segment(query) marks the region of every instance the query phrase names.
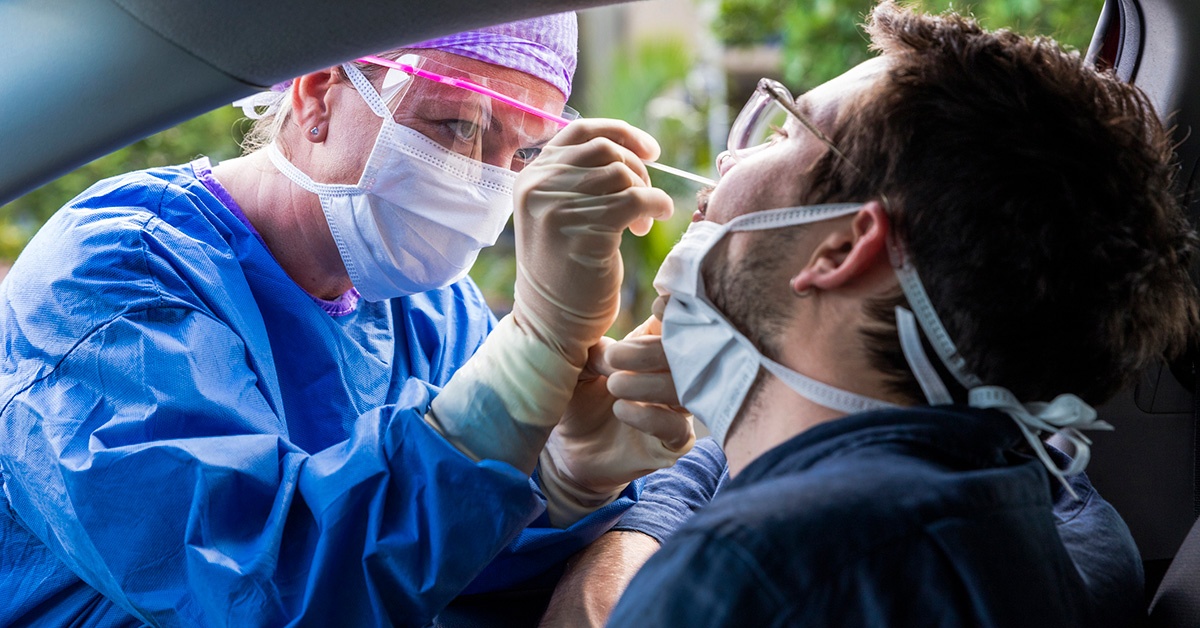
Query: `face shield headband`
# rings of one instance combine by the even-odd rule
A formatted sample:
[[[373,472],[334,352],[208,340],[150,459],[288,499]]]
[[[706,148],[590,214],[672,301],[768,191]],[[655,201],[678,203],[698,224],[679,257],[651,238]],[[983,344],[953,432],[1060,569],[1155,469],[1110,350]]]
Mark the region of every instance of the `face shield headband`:
[[[901,287],[913,311],[897,308],[898,331],[904,352],[931,404],[950,402],[950,396],[921,349],[920,337],[913,319],[918,323],[945,367],[968,392],[968,404],[975,408],[1000,410],[1013,418],[1032,449],[1051,474],[1058,479],[1072,496],[1078,498],[1065,478],[1082,472],[1089,461],[1091,440],[1080,430],[1112,430],[1112,425],[1098,420],[1096,411],[1076,395],[1067,393],[1058,396],[1050,402],[1035,402],[1023,403],[1005,387],[986,385],[968,369],[965,358],[961,355],[936,313],[915,269],[900,243],[893,237],[889,237],[889,256]],[[1076,450],[1072,462],[1064,469],[1055,465],[1038,434],[1043,431],[1058,435],[1072,444]],[[913,363],[923,361],[925,366]]]
[[[343,65],[346,74],[377,115],[391,118],[401,125],[419,132],[452,152],[487,164],[518,171],[539,154],[542,146],[579,114],[563,104],[557,92],[537,95],[527,88],[495,78],[471,73],[415,54],[406,54],[395,60],[372,55],[360,58],[359,62],[387,68],[379,88],[368,85],[352,65]],[[267,92],[262,92],[234,102],[248,118],[256,120],[278,112],[287,95],[287,85],[282,84]],[[371,92],[378,93],[378,100],[367,96]]]
[[[415,76],[447,86],[481,95],[525,114],[529,125],[537,130],[527,135],[525,142],[540,147],[558,130],[579,118],[580,114],[569,106],[562,106],[560,114],[553,113],[553,109],[530,100],[515,97],[509,94],[524,94],[528,91],[510,85],[504,88],[508,93],[503,93],[487,85],[487,80],[471,79],[441,74],[430,69],[435,63],[426,61],[422,68],[407,63],[417,58],[413,55],[407,55],[396,61],[373,56],[362,57],[359,61],[381,65],[389,68],[388,78],[384,80],[384,98],[390,98],[389,93],[395,94],[395,83],[406,80],[405,75]],[[708,186],[715,186],[715,181],[686,171],[653,161],[644,161],[646,166]],[[525,148],[513,163],[525,164],[540,152],[540,148]],[[451,150],[463,152],[461,145]]]
[[[373,55],[358,60],[387,68],[379,89],[381,105],[398,124],[417,131],[451,151],[486,164],[518,171],[539,154],[542,147],[568,122],[579,115],[563,105],[560,93],[550,90],[541,93],[492,77],[476,74],[413,54],[406,54],[394,60]]]

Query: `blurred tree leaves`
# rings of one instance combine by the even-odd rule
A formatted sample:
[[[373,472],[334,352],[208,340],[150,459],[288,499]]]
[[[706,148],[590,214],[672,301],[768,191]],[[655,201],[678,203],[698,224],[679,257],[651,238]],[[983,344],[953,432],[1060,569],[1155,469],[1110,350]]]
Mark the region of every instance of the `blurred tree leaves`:
[[[214,163],[240,154],[239,145],[247,122],[238,108],[223,107],[146,138],[78,168],[0,208],[0,260],[13,260],[41,225],[58,209],[94,183],[105,178],[140,169],[185,163],[201,155],[207,155]]]
[[[710,160],[704,138],[704,118],[706,107],[701,94],[688,89],[686,80],[694,65],[693,53],[680,38],[665,37],[636,43],[631,47],[615,50],[612,75],[603,87],[589,90],[588,112],[594,116],[623,119],[647,131],[658,140],[662,151],[659,162],[690,170]],[[657,295],[650,285],[661,262],[689,221],[694,203],[690,201],[697,189],[697,184],[657,171],[650,171],[652,183],[673,196],[677,210],[672,220],[656,224],[646,236],[623,238],[622,253],[625,263],[625,275],[622,311],[611,335],[619,337],[637,325],[650,314],[650,304]]]
[[[783,61],[781,76],[793,89],[805,90],[832,78],[868,57],[866,37],[859,26],[876,2],[872,0],[720,0],[719,13],[713,25],[714,34],[726,45],[734,47],[760,45],[781,47]],[[919,10],[936,13],[950,9],[976,17],[984,27],[991,29],[1006,28],[1028,35],[1048,35],[1070,48],[1086,51],[1103,5],[1103,0],[968,0],[964,2],[945,0],[916,0],[904,3]]]
[[[681,38],[661,37],[615,46],[609,75],[591,77],[578,108],[587,116],[620,118],[647,130],[659,140],[663,163],[701,173],[709,172],[714,158],[705,132],[714,105],[700,76],[696,54]],[[714,36],[727,47],[765,47],[778,50],[781,63],[775,74],[799,93],[833,77],[868,57],[866,37],[859,26],[876,0],[695,0],[699,3],[718,3],[717,17],[712,25]],[[247,123],[238,108],[225,107],[155,135],[88,164],[0,208],[0,263],[14,259],[32,235],[54,211],[98,180],[137,169],[182,163],[204,154],[216,162],[239,154],[238,144]],[[950,8],[976,16],[986,28],[1008,27],[1022,33],[1050,35],[1070,48],[1086,51],[1104,0],[917,0],[908,4],[927,11],[940,12]],[[650,284],[661,261],[687,225],[695,205],[696,184],[652,170],[651,180],[677,200],[674,219],[656,225],[646,237],[626,237],[623,244],[626,274],[622,313],[611,334],[619,337],[647,316],[654,292]],[[496,246],[483,251],[471,273],[498,314],[511,308],[515,268],[511,231],[506,231]],[[747,81],[731,80],[728,98],[731,114],[736,112],[747,94],[738,93],[738,86],[753,87],[758,75]]]
[[[787,0],[721,0],[718,17],[713,26],[713,32],[726,46],[748,46],[758,44],[775,44],[782,40],[783,25],[779,18],[785,14],[788,4]]]

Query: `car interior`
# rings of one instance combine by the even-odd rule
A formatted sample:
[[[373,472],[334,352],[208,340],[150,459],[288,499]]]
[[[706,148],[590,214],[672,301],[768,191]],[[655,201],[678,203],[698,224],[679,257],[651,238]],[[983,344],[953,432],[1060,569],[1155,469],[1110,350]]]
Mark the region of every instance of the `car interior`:
[[[19,89],[4,89],[0,96],[6,140],[0,158],[0,205],[92,159],[283,80],[367,54],[471,28],[557,12],[616,3],[612,0],[443,0],[435,3],[406,0],[266,0],[248,3],[232,0],[192,3],[145,0],[7,0],[0,4],[0,52],[7,61],[0,70],[0,80]]]
[[[1114,432],[1094,433],[1092,457],[1087,472],[1099,492],[1115,506],[1129,526],[1144,560],[1147,600],[1154,601],[1152,623],[1157,626],[1200,625],[1200,579],[1188,575],[1200,575],[1200,531],[1180,550],[1200,511],[1200,442],[1197,430],[1197,390],[1200,383],[1195,346],[1173,363],[1165,362],[1145,373],[1139,384],[1098,409],[1100,417],[1116,427]],[[1193,131],[1200,126],[1200,84],[1194,74],[1200,70],[1200,5],[1180,0],[1110,0],[1106,1],[1087,57],[1101,67],[1112,67],[1120,78],[1135,83],[1146,93],[1173,132],[1179,158],[1178,182],[1189,218],[1195,223],[1200,216],[1200,199],[1196,198],[1197,170],[1200,165],[1200,140]]]
[[[0,80],[11,88],[0,91],[0,125],[5,141],[0,149],[0,205],[91,159],[279,81],[367,53],[473,27],[565,10],[613,4],[612,0],[444,0],[434,3],[405,0],[263,0],[251,3],[222,0],[199,3],[162,2],[158,0],[8,0],[1,3]],[[1144,374],[1139,383],[1098,410],[1116,431],[1090,434],[1095,444],[1088,473],[1098,490],[1126,519],[1143,557],[1153,626],[1200,625],[1200,530],[1194,526],[1200,511],[1200,366],[1200,347],[1190,347],[1180,359],[1163,363]],[[1104,4],[1087,59],[1142,88],[1172,129],[1178,146],[1180,192],[1193,222],[1200,224],[1200,34],[1200,4],[1191,0],[1095,0]],[[462,599],[438,619],[443,626],[532,625],[544,606],[544,592],[507,599]]]

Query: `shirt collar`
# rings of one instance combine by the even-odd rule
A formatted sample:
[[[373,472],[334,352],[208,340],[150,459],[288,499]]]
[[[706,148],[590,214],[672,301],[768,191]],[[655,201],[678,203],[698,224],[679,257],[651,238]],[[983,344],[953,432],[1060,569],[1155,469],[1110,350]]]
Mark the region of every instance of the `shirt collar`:
[[[960,406],[921,407],[889,409],[854,414],[818,425],[773,448],[753,461],[730,482],[730,488],[775,476],[807,469],[826,459],[861,447],[888,443],[911,444],[934,449],[942,457],[973,468],[995,467],[1009,464],[1008,452],[1022,441],[1019,430],[1009,417],[995,410],[982,410]]]

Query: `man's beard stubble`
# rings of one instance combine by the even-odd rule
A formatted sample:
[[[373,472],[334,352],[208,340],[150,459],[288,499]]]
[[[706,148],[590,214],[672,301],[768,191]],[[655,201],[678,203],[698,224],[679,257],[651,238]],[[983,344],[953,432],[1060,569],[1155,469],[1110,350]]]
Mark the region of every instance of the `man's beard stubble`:
[[[786,306],[792,293],[788,285],[789,275],[783,271],[789,257],[787,249],[796,245],[796,229],[783,229],[769,232],[752,232],[728,235],[713,250],[701,270],[707,295],[713,304],[737,330],[747,337],[767,357],[776,360],[780,353],[779,339],[785,330],[789,313]],[[750,239],[745,248],[746,254],[731,262],[728,258],[730,238],[736,235]]]
[[[765,357],[778,361],[782,348],[780,342],[789,318],[787,306],[792,294],[788,284],[789,275],[783,270],[789,258],[788,249],[796,245],[798,227],[768,232],[738,234],[753,239],[745,244],[747,253],[739,260],[728,261],[730,235],[714,248],[701,270],[707,295],[712,303],[739,332],[746,336]],[[755,405],[767,375],[766,370],[761,367],[733,425],[740,423],[747,410]]]

